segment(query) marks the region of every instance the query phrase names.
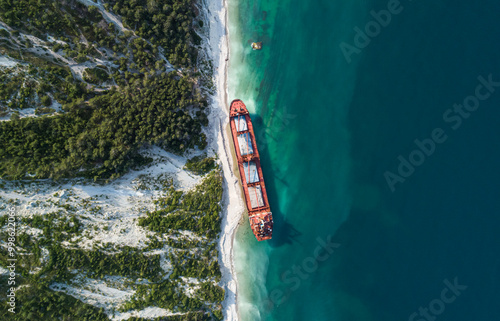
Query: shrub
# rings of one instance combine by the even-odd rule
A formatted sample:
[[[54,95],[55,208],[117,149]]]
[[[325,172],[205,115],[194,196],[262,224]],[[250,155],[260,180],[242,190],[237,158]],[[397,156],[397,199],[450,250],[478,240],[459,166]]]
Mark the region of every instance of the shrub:
[[[184,168],[192,172],[197,175],[201,175],[205,174],[209,172],[216,167],[215,158],[211,157],[207,157],[204,155],[200,156],[196,156],[188,160],[185,165]]]
[[[41,103],[45,106],[47,107],[51,105],[52,104],[52,100],[51,99],[48,95],[45,95],[41,97]]]

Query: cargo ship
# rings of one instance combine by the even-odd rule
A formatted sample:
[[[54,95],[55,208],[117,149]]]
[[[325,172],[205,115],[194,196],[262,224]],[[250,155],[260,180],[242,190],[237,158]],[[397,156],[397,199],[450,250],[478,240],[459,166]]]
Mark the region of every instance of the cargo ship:
[[[273,219],[267,195],[254,132],[253,127],[249,113],[244,103],[240,99],[236,99],[231,102],[230,109],[230,123],[234,146],[237,158],[238,166],[242,185],[251,228],[258,241],[268,240],[272,238],[273,226]]]

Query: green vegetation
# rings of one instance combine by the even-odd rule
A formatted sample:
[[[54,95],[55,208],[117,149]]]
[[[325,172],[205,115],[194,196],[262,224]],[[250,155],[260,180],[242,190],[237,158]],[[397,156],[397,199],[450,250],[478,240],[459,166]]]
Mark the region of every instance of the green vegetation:
[[[42,105],[43,105],[47,107],[51,105],[52,103],[52,101],[50,97],[46,95],[42,96],[40,98]]]
[[[215,320],[221,320],[220,304],[224,297],[224,290],[212,283],[220,281],[221,274],[217,259],[218,255],[216,237],[220,230],[219,203],[222,196],[222,179],[220,170],[212,170],[194,190],[186,193],[170,188],[168,196],[157,201],[158,210],[150,213],[147,217],[139,219],[139,225],[145,226],[160,234],[182,230],[189,230],[194,232],[202,238],[199,242],[181,240],[179,243],[170,241],[160,241],[156,238],[152,238],[148,248],[162,248],[165,242],[176,250],[169,253],[168,258],[172,265],[172,271],[168,279],[154,285],[139,286],[136,293],[131,302],[124,306],[123,309],[146,307],[148,302],[154,302],[157,306],[171,309],[174,305],[181,311],[190,311],[198,309],[204,309],[212,315]],[[201,278],[206,280],[198,291],[196,299],[188,297],[178,291],[181,277]],[[172,218],[179,215],[189,217],[200,224],[195,225],[186,224],[187,220],[180,220],[178,226]],[[206,308],[215,302],[218,308],[214,310]],[[185,249],[204,249],[193,252]]]
[[[37,68],[33,66],[19,66],[0,69],[0,111],[5,111],[9,108],[15,110],[29,108],[36,108],[40,109],[51,105],[53,100],[47,95],[50,94],[58,101],[64,103],[68,103],[75,100],[90,98],[90,94],[83,84],[75,80],[68,68],[49,64]]]
[[[221,221],[220,214],[221,208],[219,203],[222,197],[222,178],[220,170],[214,170],[206,176],[202,183],[192,190],[185,193],[171,190],[170,194],[166,197],[156,201],[159,209],[148,214],[148,216],[139,220],[139,225],[147,227],[151,230],[163,233],[167,233],[173,230],[190,230],[200,236],[206,236],[210,238],[215,238],[220,231],[220,225]]]
[[[60,242],[69,240],[70,238],[81,234],[82,230],[82,224],[78,218],[74,215],[69,215],[63,210],[58,210],[60,211],[42,215],[35,215],[30,218],[23,218],[23,223],[30,227],[37,228],[43,231],[43,236],[37,239],[38,240],[32,244],[39,244],[42,246],[49,246],[54,241]]]
[[[77,171],[86,177],[101,178],[114,178],[136,165],[144,164],[144,160],[137,153],[138,147],[149,144],[157,144],[170,151],[181,153],[195,146],[203,149],[206,143],[200,127],[208,124],[204,108],[207,104],[198,89],[194,89],[193,75],[197,76],[192,65],[197,55],[193,44],[199,39],[194,30],[198,25],[193,0],[168,0],[150,1],[110,0],[104,7],[121,16],[124,24],[130,30],[118,31],[113,24],[106,22],[97,6],[86,6],[76,0],[60,2],[53,0],[22,0],[18,1],[0,0],[0,20],[15,30],[1,33],[7,38],[0,41],[0,53],[28,63],[10,69],[0,68],[0,116],[11,114],[11,120],[19,119],[18,109],[35,108],[35,116],[50,115],[53,119],[20,120],[0,128],[4,142],[21,132],[25,133],[6,153],[0,145],[0,178],[17,179],[30,175],[39,178],[71,177]],[[90,61],[92,67],[85,68],[81,81],[75,70],[71,71],[62,60],[49,53],[49,49],[79,63]],[[175,65],[184,67],[182,76],[166,76],[163,54]],[[109,125],[117,119],[109,116],[124,117],[131,126],[118,128]],[[55,110],[50,108],[54,101],[62,104],[65,115],[52,116]],[[109,61],[108,67],[97,65],[94,57]],[[34,40],[21,35],[19,31],[36,36],[41,40]],[[109,91],[96,91],[93,85],[106,87]],[[45,136],[44,141],[37,141],[35,133]],[[89,129],[95,120],[99,129]],[[37,47],[38,53],[27,51],[32,47]],[[106,109],[98,117],[96,109]],[[143,128],[146,124],[152,127],[150,131]],[[160,86],[166,86],[167,90],[159,90]],[[156,88],[156,92],[148,89]]]
[[[136,38],[130,42],[130,46],[132,50],[133,55],[133,59],[135,63],[134,67],[130,67],[132,68],[136,67],[138,69],[147,68],[151,69],[157,67],[153,64],[155,64],[155,55],[158,54],[158,49],[153,47],[147,43],[144,39],[140,38]]]
[[[196,312],[192,313],[188,313],[183,315],[177,315],[165,317],[161,317],[153,319],[136,318],[136,317],[129,318],[127,321],[210,321],[214,320],[210,317],[210,315],[204,312]],[[218,320],[222,320],[222,318],[218,318],[220,319],[215,319]]]
[[[134,249],[127,248],[122,252],[112,255],[107,255],[97,250],[90,251],[74,250],[63,248],[58,244],[50,245],[49,263],[36,273],[28,273],[40,265],[40,243],[26,234],[21,234],[18,238],[18,252],[16,266],[16,286],[22,286],[16,293],[16,315],[6,311],[9,307],[5,302],[5,296],[0,299],[0,316],[5,320],[74,320],[77,315],[79,320],[109,320],[103,311],[80,301],[66,294],[52,291],[47,287],[55,281],[68,280],[71,275],[70,271],[76,268],[81,268],[84,272],[87,268],[91,275],[135,275],[139,276],[146,275],[154,277],[159,273],[158,257],[145,257]],[[0,265],[5,267],[10,264],[7,250],[3,247],[0,251]],[[2,276],[0,280],[0,291],[7,293],[8,285],[7,276]],[[45,226],[44,232],[48,226],[44,224],[43,219],[39,216],[29,222],[37,226]],[[58,231],[71,232],[72,228],[67,228],[62,224],[56,228]],[[55,243],[47,237],[44,243]],[[2,216],[4,222],[6,216]]]
[[[157,284],[149,285],[141,285],[137,286],[136,291],[137,291],[132,301],[123,306],[123,311],[140,308],[147,306],[149,302],[154,302],[156,306],[171,310],[178,310],[182,312],[189,311],[198,310],[202,307],[202,303],[197,299],[193,299],[176,290],[176,284],[168,279]]]
[[[112,8],[114,12],[122,16],[124,24],[131,29],[136,30],[136,34],[149,41],[155,46],[160,46],[165,49],[166,56],[169,61],[175,65],[188,66],[192,64],[196,57],[196,50],[189,44],[193,43],[193,36],[195,33],[193,27],[193,20],[195,16],[193,0],[161,0],[155,1],[139,0],[135,1],[125,0],[111,0]]]
[[[220,169],[213,169],[193,190],[186,192],[173,189],[171,179],[162,175],[151,181],[152,186],[160,186],[168,195],[156,201],[157,210],[148,213],[137,222],[152,231],[146,248],[118,247],[111,243],[93,245],[92,250],[77,248],[90,226],[86,226],[75,205],[70,205],[65,201],[80,199],[80,208],[91,214],[99,206],[91,202],[103,200],[103,195],[81,199],[69,190],[51,194],[55,199],[47,200],[47,205],[59,207],[57,211],[42,215],[22,216],[17,223],[20,231],[30,228],[41,232],[35,234],[22,232],[18,233],[16,270],[20,284],[26,285],[16,295],[18,302],[22,300],[15,316],[8,314],[4,298],[0,298],[0,316],[5,316],[4,320],[23,320],[20,316],[40,320],[105,320],[105,312],[90,305],[84,304],[70,296],[50,290],[54,282],[71,285],[82,276],[97,280],[103,280],[110,276],[119,276],[127,279],[125,286],[132,287],[136,291],[131,300],[118,307],[119,311],[139,310],[153,306],[184,314],[158,320],[222,320],[221,302],[224,298],[224,290],[217,285],[222,277],[218,263],[217,237],[220,230],[220,203],[222,195],[222,178]],[[169,272],[162,269],[160,255],[150,253],[170,246],[166,258],[169,263]],[[7,216],[3,214],[0,218],[0,239],[7,239]],[[8,250],[0,247],[0,266],[8,266]],[[180,226],[169,219],[178,215],[194,218],[195,224],[191,225],[189,220],[179,220]],[[30,206],[41,209],[46,207],[42,201],[31,202]],[[1,185],[15,185],[18,189],[26,191],[18,182],[8,182]],[[0,199],[1,204],[14,204],[21,205],[17,201]],[[136,184],[147,184],[147,177],[140,177]],[[199,280],[200,285],[185,283],[192,278]],[[185,286],[194,287],[192,294],[188,295],[185,290]],[[182,236],[187,230],[197,235],[190,237]],[[36,302],[38,293],[45,297]],[[31,188],[38,187],[36,183],[30,183]]]
[[[35,93],[37,85],[33,80],[24,81],[26,77],[24,73],[17,74],[13,73],[13,68],[6,70],[0,70],[0,104],[7,105],[12,108],[20,108],[20,109],[33,107],[34,103]]]
[[[214,285],[210,282],[204,282],[197,291],[197,298],[191,298],[177,291],[173,281],[166,280],[152,286],[139,286],[133,300],[125,305],[123,308],[124,311],[145,306],[147,302],[154,302],[159,307],[173,310],[177,309],[180,311],[194,311],[203,309],[203,304],[200,299],[208,303],[216,302],[218,307],[212,310],[208,308],[204,307],[205,313],[190,316],[197,318],[189,319],[177,319],[181,320],[222,320],[221,303],[224,298],[224,290],[218,286]],[[210,313],[214,319],[209,318]]]
[[[89,83],[99,85],[111,79],[107,71],[106,67],[102,66],[98,66],[94,68],[86,68],[83,74],[83,79]]]
[[[136,86],[136,81],[145,81],[148,76],[156,75],[165,71],[165,63],[163,53],[175,66],[183,66],[183,74],[197,77],[199,73],[194,73],[193,63],[197,55],[195,44],[199,39],[194,30],[196,25],[194,0],[169,0],[149,1],[111,0],[103,6],[121,16],[125,26],[131,29],[123,32],[117,29],[115,25],[106,21],[96,6],[87,6],[75,0],[61,2],[53,0],[22,0],[16,1],[0,0],[0,20],[14,29],[12,32],[2,29],[4,39],[0,39],[0,53],[28,63],[30,69],[39,75],[30,75],[14,73],[12,79],[2,79],[2,68],[0,68],[0,83],[4,88],[0,87],[0,116],[4,116],[17,109],[49,107],[53,99],[62,104],[75,102],[79,99],[86,101],[98,93],[89,85],[106,86],[118,85],[122,89],[127,85]],[[53,56],[50,50],[78,63],[89,62],[94,64],[83,72],[83,84],[66,69],[66,75],[59,74],[55,69],[65,67],[65,63],[57,55]],[[46,79],[47,73],[51,78],[42,90],[37,90],[37,78]],[[110,69],[97,65],[95,58],[110,61],[108,66],[119,65]],[[196,113],[202,125],[206,125],[205,114]],[[19,31],[40,38],[36,40],[21,35]],[[45,110],[37,112],[38,116],[50,111]],[[29,51],[35,47],[40,51],[35,52]],[[53,98],[47,96],[51,91]],[[40,69],[46,69],[44,75]],[[40,99],[36,99],[35,90]]]
[[[22,188],[30,182],[41,184],[39,179],[51,178],[45,184],[55,184],[96,181],[103,184],[153,160],[140,154],[144,147],[155,145],[179,155],[192,148],[205,149],[207,143],[201,127],[208,124],[205,86],[210,88],[212,63],[205,61],[197,62],[197,47],[202,41],[195,31],[204,25],[195,18],[198,10],[194,0],[105,0],[104,7],[123,22],[124,31],[107,22],[96,5],[87,6],[76,0],[0,0],[0,21],[8,26],[8,30],[0,29],[0,53],[18,61],[14,67],[0,67],[0,117],[10,117],[10,121],[0,121],[0,187],[11,186]],[[63,200],[79,198],[73,194],[56,199],[33,202],[28,206],[42,210],[19,218],[17,240],[16,286],[22,286],[16,293],[16,315],[9,312],[4,296],[0,298],[0,320],[108,320],[109,313],[54,289],[55,282],[79,287],[82,277],[106,283],[114,275],[124,282],[117,287],[137,290],[131,300],[116,307],[120,311],[155,306],[182,313],[156,320],[184,321],[221,320],[224,290],[217,285],[221,277],[216,239],[220,232],[220,203],[222,196],[222,178],[214,158],[199,156],[189,160],[184,168],[198,175],[205,175],[202,183],[191,191],[176,191],[171,177],[160,177],[151,185],[148,177],[139,177],[135,189],[160,191],[166,196],[156,201],[156,209],[146,213],[146,207],[136,209],[145,214],[136,223],[148,230],[146,248],[136,248],[101,243],[91,239],[94,231],[110,231],[115,225],[108,222],[98,225],[94,217],[106,217],[96,197],[83,198],[77,205]],[[7,204],[20,204],[19,200],[0,198],[0,239],[7,239],[6,217],[2,212]],[[6,247],[0,247],[0,266],[8,266]],[[166,73],[166,57],[178,70]],[[0,276],[0,291],[7,292],[6,279]],[[36,111],[34,117],[24,117],[31,107]],[[83,248],[82,241],[93,244],[91,249]],[[190,283],[191,278],[199,280],[200,284]]]
[[[221,287],[216,286],[210,282],[206,282],[201,285],[200,289],[197,290],[199,296],[202,300],[209,301],[216,301],[221,302],[224,298],[224,291]]]
[[[177,80],[171,75],[163,75],[151,78],[120,91],[113,90],[91,99],[88,103],[80,102],[64,106],[66,113],[57,116],[36,118],[25,118],[14,121],[0,123],[0,178],[19,179],[31,174],[38,178],[47,178],[71,177],[78,170],[84,170],[81,175],[95,179],[104,178],[116,178],[136,164],[145,161],[138,153],[138,149],[145,144],[156,144],[174,152],[180,152],[193,147],[206,148],[205,136],[201,133],[201,124],[190,116],[189,111],[204,107],[193,95],[190,82],[185,77]]]
[[[60,37],[78,37],[82,34],[88,41],[97,41],[101,46],[105,45],[109,47],[115,44],[114,28],[109,27],[98,10],[89,8],[75,0],[60,2],[49,0],[18,0],[14,1],[6,0],[0,0],[0,19],[8,25],[43,39],[47,40],[47,33],[51,33]]]
[[[88,277],[101,278],[107,275],[127,276],[134,278],[147,278],[151,280],[158,280],[161,270],[159,263],[159,255],[145,256],[136,249],[126,247],[116,254],[108,255],[99,250],[86,251],[78,249],[72,249],[64,248],[59,245],[55,245],[50,250],[50,258],[49,263],[43,268],[43,272],[54,273],[57,280],[63,280],[71,278],[71,270],[87,271]]]
[[[16,291],[16,313],[14,314],[8,311],[9,305],[5,302],[0,302],[0,320],[22,321],[33,320],[63,320],[67,321],[74,320],[82,320],[105,321],[110,320],[102,310],[82,302],[71,296],[64,293],[52,291],[45,286],[33,284],[23,284],[27,286]],[[2,276],[0,279],[0,290],[3,294],[7,293],[8,276]],[[21,279],[19,276],[17,280]]]
[[[199,155],[201,156],[196,156],[188,160],[185,165],[184,168],[194,173],[194,174],[201,175],[205,174],[209,172],[216,167],[215,158],[213,157],[206,157],[206,155]]]
[[[169,258],[174,264],[173,271],[171,277],[174,279],[181,276],[187,277],[200,278],[211,278],[217,281],[220,281],[221,274],[219,264],[218,266],[217,257],[207,256],[206,255],[201,258],[200,256],[190,255],[188,251],[179,251],[176,256],[171,255]],[[214,251],[214,254],[217,254],[217,251]]]

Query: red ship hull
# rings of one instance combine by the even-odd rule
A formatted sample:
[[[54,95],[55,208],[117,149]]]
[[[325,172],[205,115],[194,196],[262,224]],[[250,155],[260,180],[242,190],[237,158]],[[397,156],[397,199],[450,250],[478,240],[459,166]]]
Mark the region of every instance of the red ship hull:
[[[241,181],[244,192],[246,205],[248,210],[250,225],[253,232],[258,241],[268,240],[272,238],[273,224],[273,219],[269,204],[263,175],[252,123],[247,108],[241,100],[237,99],[231,102],[230,111],[230,123],[234,146],[237,158]]]

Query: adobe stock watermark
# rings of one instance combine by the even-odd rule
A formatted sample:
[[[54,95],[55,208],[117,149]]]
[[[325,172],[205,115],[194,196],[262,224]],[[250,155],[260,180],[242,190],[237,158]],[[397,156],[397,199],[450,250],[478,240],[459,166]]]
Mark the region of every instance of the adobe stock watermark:
[[[265,303],[268,308],[271,309],[282,304],[290,297],[291,293],[299,289],[303,281],[309,278],[314,273],[317,271],[322,262],[327,261],[339,246],[341,245],[332,241],[332,236],[328,235],[325,240],[319,236],[316,240],[317,244],[311,256],[309,256],[303,259],[300,264],[294,265],[289,269],[281,273],[281,280],[284,286],[277,287],[270,291],[268,298]]]
[[[451,283],[447,278],[443,282],[445,286],[441,291],[439,298],[434,299],[429,302],[426,307],[419,307],[417,311],[413,313],[409,316],[408,321],[435,321],[439,315],[443,314],[446,308],[446,305],[453,303],[462,293],[462,292],[468,288],[468,286],[459,284],[456,276]]]
[[[16,251],[15,247],[17,234],[16,229],[16,208],[12,206],[12,207],[7,208],[7,235],[8,237],[6,241],[8,252],[8,256],[7,261],[8,263],[7,268],[9,271],[9,278],[7,279],[7,283],[9,287],[7,291],[7,299],[6,303],[9,305],[8,311],[15,314],[16,300],[15,288],[16,282]]]
[[[371,43],[372,39],[376,37],[381,33],[382,29],[387,27],[391,22],[394,16],[400,14],[404,8],[399,0],[389,0],[387,3],[386,8],[379,11],[371,10],[370,14],[373,19],[366,23],[363,29],[356,26],[354,29],[355,33],[352,44],[341,42],[339,46],[347,63],[351,63],[352,59],[352,55],[361,53],[362,49],[366,48]]]
[[[385,171],[384,177],[391,192],[395,192],[397,183],[403,183],[415,172],[416,168],[420,166],[431,156],[435,153],[438,145],[444,143],[448,138],[445,129],[439,127],[432,130],[429,138],[419,139],[414,139],[415,148],[405,157],[401,154],[396,158],[399,162],[397,169],[397,173],[390,171]],[[480,106],[480,102],[488,99],[495,92],[496,88],[500,87],[500,82],[494,81],[491,74],[486,77],[478,76],[478,83],[475,88],[473,95],[468,95],[461,104],[456,103],[450,108],[445,111],[442,116],[444,122],[450,125],[451,129],[455,131],[460,128],[464,120],[469,118]]]

